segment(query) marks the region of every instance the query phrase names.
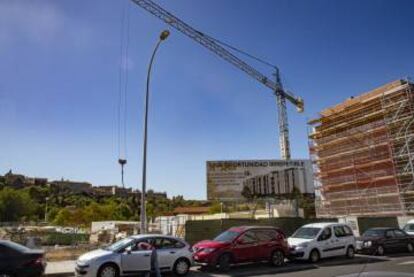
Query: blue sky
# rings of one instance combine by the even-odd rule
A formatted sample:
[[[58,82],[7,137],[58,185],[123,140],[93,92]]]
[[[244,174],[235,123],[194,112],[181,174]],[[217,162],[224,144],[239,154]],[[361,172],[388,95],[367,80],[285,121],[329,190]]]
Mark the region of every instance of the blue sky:
[[[126,184],[135,188],[141,184],[143,103],[147,63],[160,31],[169,27],[126,0],[56,1],[2,0],[0,4],[0,121],[1,131],[0,172],[4,173],[11,168],[26,175],[89,181],[97,185],[119,184],[117,116],[119,66],[126,57],[129,65],[123,68],[123,76],[128,75],[127,102],[127,151]],[[236,0],[179,0],[175,1],[157,0],[159,4],[196,28],[266,59],[281,68],[286,87],[305,99],[305,114],[297,114],[289,104],[292,158],[308,158],[306,120],[315,116],[321,109],[395,79],[414,75],[414,22],[412,16],[414,1],[376,1]],[[233,159],[271,159],[280,157],[277,139],[275,99],[269,90],[175,30],[171,30],[171,35],[160,49],[154,67],[152,83],[149,134],[148,187],[174,195],[181,194],[188,198],[206,198],[206,182],[205,161],[210,160]],[[122,8],[126,6],[130,16],[130,38],[128,56],[121,55]],[[269,69],[251,62],[261,71],[270,75]]]

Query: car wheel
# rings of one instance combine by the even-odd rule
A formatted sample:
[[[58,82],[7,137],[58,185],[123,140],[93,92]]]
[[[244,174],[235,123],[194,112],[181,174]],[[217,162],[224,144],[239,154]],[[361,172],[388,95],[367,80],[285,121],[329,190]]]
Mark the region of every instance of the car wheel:
[[[407,248],[407,249],[409,253],[413,253],[414,251],[414,247],[412,243],[408,243]]]
[[[349,246],[347,249],[346,253],[346,257],[349,259],[353,259],[355,255],[355,251],[353,246]]]
[[[376,250],[376,254],[379,256],[383,256],[385,252],[384,248],[382,247],[384,246],[379,245]]]
[[[115,265],[109,264],[105,265],[104,265],[99,269],[98,273],[98,277],[118,277],[119,275],[118,269]]]
[[[285,257],[283,253],[283,252],[279,250],[274,250],[271,256],[271,260],[270,261],[272,266],[277,266],[277,267],[285,265],[284,264]]]
[[[316,249],[315,249],[311,251],[309,256],[309,260],[310,262],[315,263],[319,261],[320,257],[319,251]]]
[[[231,262],[231,256],[228,254],[224,254],[220,256],[217,262],[218,267],[219,271],[224,272],[225,272],[229,271]]]
[[[187,274],[189,274],[188,273],[190,269],[190,265],[189,261],[183,258],[179,258],[175,263],[173,269],[174,274],[179,276],[183,276]]]

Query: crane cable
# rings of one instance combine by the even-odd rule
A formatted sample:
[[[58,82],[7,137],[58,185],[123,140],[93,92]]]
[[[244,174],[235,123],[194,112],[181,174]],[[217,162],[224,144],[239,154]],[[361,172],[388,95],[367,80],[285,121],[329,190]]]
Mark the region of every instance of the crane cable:
[[[198,31],[198,32],[204,36],[208,36],[208,38],[221,45],[239,53],[245,55],[245,56],[257,61],[258,62],[270,67],[273,69],[278,69],[278,67],[266,61],[265,60],[238,48],[227,43],[212,37]]]
[[[275,65],[268,62],[263,59],[256,56],[229,44],[220,40],[214,38],[203,33],[198,31],[198,32],[204,36],[209,36],[207,37],[216,43],[228,48],[236,52],[252,59],[275,70],[275,71],[279,71],[279,70],[278,66]],[[283,83],[287,83],[287,82],[283,76],[280,76],[283,80],[282,79]]]
[[[120,56],[118,80],[118,141],[118,162],[121,167],[121,183],[123,188],[125,187],[124,178],[124,168],[127,163],[127,158],[126,160],[127,152],[127,101],[128,79],[128,57],[129,43],[130,17],[129,10],[130,6],[126,0],[124,0],[124,4],[122,8],[121,25],[120,52]]]

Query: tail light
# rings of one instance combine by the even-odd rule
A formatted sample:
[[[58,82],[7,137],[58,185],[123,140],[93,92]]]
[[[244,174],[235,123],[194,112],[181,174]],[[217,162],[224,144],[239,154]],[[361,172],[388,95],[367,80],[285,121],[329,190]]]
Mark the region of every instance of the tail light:
[[[24,265],[26,266],[36,266],[45,264],[43,262],[43,257],[39,257],[34,259],[33,259],[29,261]]]

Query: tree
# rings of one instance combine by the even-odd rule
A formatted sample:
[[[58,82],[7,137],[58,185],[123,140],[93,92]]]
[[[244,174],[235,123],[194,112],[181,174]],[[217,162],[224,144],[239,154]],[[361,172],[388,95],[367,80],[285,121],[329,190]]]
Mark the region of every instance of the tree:
[[[222,204],[218,201],[217,200],[213,202],[209,208],[209,213],[211,214],[220,213],[222,208],[221,206]]]
[[[26,192],[22,191],[15,190],[10,188],[5,188],[0,191],[0,221],[10,222],[19,221],[24,217],[28,219],[32,218],[34,210],[36,209],[36,203],[33,202],[30,197]]]
[[[65,226],[70,225],[71,215],[70,211],[66,208],[62,208],[57,214],[54,220],[54,224],[62,226]]]

